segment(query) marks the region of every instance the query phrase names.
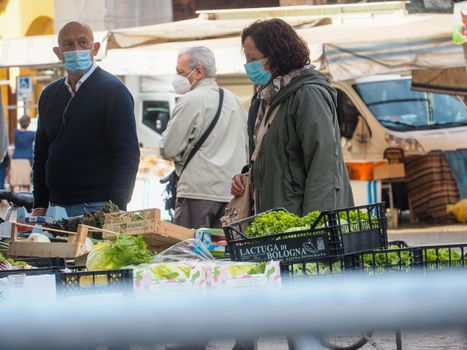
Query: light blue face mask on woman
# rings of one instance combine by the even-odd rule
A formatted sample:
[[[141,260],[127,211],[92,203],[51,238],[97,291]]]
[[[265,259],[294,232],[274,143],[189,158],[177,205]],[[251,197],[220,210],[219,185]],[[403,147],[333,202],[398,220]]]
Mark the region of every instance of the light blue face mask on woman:
[[[272,74],[264,69],[264,64],[260,61],[264,61],[264,59],[261,59],[244,64],[244,67],[247,74],[249,78],[254,84],[264,86],[268,84],[272,76]]]
[[[80,50],[70,51],[64,52],[64,66],[67,71],[71,74],[76,75],[83,75],[91,68],[92,64],[91,56],[91,52],[88,48],[87,50]]]

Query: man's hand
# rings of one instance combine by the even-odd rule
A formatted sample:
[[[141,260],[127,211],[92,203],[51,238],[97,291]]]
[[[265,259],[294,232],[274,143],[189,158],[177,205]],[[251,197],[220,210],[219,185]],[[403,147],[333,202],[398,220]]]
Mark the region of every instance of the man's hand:
[[[236,197],[240,196],[244,193],[245,189],[245,187],[243,181],[244,175],[242,174],[237,174],[232,178],[231,187],[231,194]]]
[[[45,216],[47,209],[45,208],[34,208],[31,213],[32,216]]]

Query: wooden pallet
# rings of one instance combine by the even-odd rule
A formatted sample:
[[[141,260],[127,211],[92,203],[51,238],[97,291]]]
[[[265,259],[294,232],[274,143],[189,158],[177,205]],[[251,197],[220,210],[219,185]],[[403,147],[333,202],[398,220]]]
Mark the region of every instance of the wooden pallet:
[[[153,209],[105,214],[104,230],[129,234],[134,235],[142,235],[150,250],[159,252],[183,240],[194,237],[194,231],[162,220],[160,219],[161,214],[159,209],[153,207]],[[113,239],[114,235],[103,232],[103,239]]]

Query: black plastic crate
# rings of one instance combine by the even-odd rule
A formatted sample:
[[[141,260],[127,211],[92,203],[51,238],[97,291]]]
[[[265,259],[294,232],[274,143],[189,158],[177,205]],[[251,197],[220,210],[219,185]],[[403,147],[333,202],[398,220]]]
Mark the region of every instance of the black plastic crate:
[[[121,269],[119,270],[97,271],[86,271],[60,272],[56,274],[57,296],[66,296],[90,294],[96,294],[121,293],[128,294],[133,292],[133,269]]]
[[[350,255],[343,257],[331,259],[325,259],[299,263],[282,263],[281,268],[284,274],[295,277],[308,276],[330,276],[341,275],[349,272],[367,275],[383,274],[393,272],[420,271],[442,270],[449,269],[462,269],[467,268],[467,244],[452,244],[429,246],[407,247],[402,244],[400,249],[393,245],[390,249],[384,249]]]
[[[224,227],[230,258],[235,261],[259,261],[276,260],[284,262],[300,262],[333,257],[337,257],[380,248],[387,246],[387,220],[385,214],[385,208],[383,203],[368,205],[322,212],[311,227],[307,230],[282,233],[259,237],[247,237],[243,231],[259,214],[231,224]]]
[[[423,265],[426,270],[438,269],[465,268],[467,267],[467,244],[446,244],[448,245],[426,246],[417,251],[417,256],[419,256],[423,262]]]
[[[20,258],[19,261],[23,261],[32,266],[32,269],[24,269],[10,270],[0,271],[0,278],[6,277],[10,275],[29,275],[52,274],[66,268],[67,266],[66,260],[63,258]]]
[[[16,259],[22,261],[23,261],[34,267],[39,268],[52,268],[63,269],[67,267],[67,263],[65,258],[62,258],[54,257],[52,258],[24,258]]]
[[[291,277],[295,278],[306,277],[324,277],[322,276],[330,277],[341,276],[345,272],[350,270],[344,257],[339,258],[329,258],[304,262],[281,262],[281,275],[284,279],[284,281]]]
[[[466,262],[467,244],[446,244],[442,245],[421,246],[395,249],[390,249],[361,253],[352,257],[354,268],[361,271],[378,272],[392,270],[397,270],[401,271],[417,269],[430,270],[434,270],[460,268],[466,268]]]

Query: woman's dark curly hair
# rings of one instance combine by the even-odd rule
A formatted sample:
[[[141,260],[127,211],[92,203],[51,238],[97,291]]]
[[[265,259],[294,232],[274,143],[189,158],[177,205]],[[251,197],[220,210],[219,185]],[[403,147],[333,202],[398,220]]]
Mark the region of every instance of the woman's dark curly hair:
[[[241,35],[242,45],[249,35],[253,40],[256,46],[268,59],[268,63],[272,71],[273,75],[284,75],[295,69],[301,68],[310,63],[310,52],[304,39],[300,37],[290,25],[281,19],[276,18],[267,20],[258,20],[243,30]]]

